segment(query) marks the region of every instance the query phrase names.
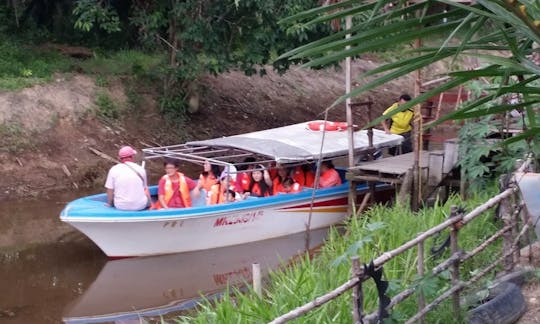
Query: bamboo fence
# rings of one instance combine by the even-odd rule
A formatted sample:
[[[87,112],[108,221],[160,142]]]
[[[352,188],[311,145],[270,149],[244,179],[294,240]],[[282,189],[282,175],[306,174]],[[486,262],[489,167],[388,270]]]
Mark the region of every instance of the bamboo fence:
[[[432,269],[431,274],[436,275],[450,268],[451,278],[451,286],[428,304],[422,294],[418,293],[418,312],[405,323],[424,323],[426,314],[446,299],[452,298],[452,306],[457,320],[461,316],[460,301],[460,292],[489,273],[497,266],[502,264],[505,272],[511,272],[519,258],[519,243],[522,238],[526,239],[531,228],[526,213],[522,213],[523,205],[517,193],[517,184],[514,178],[505,190],[491,198],[466,215],[456,207],[452,207],[449,219],[433,227],[393,250],[384,253],[372,261],[375,269],[382,267],[386,262],[411,249],[416,248],[418,254],[417,259],[417,272],[419,277],[423,277],[425,272],[424,257],[424,246],[427,239],[446,229],[450,229],[450,242],[451,256]],[[353,258],[350,279],[335,289],[274,319],[270,323],[274,324],[283,323],[299,317],[351,290],[352,290],[352,315],[354,323],[364,323],[379,322],[379,311],[369,314],[363,314],[363,297],[362,283],[370,278],[365,272],[365,268],[360,266],[359,258]],[[499,204],[503,223],[503,227],[469,252],[461,251],[459,247],[459,234],[461,229],[483,213]],[[484,250],[502,237],[503,241],[501,255],[496,261],[481,269],[467,281],[460,280],[460,265]],[[415,288],[409,288],[402,291],[392,298],[386,309],[388,310],[415,293]],[[522,172],[528,168],[532,159],[528,159],[517,171]]]

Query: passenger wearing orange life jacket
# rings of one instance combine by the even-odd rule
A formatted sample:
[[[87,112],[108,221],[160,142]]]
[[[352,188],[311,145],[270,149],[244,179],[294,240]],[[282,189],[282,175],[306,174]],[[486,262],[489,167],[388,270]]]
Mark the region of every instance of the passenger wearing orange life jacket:
[[[285,179],[282,184],[283,191],[281,192],[286,193],[297,193],[302,191],[302,186],[297,182],[295,182],[293,178],[288,177],[288,178]]]
[[[219,168],[219,166],[210,164],[208,161],[205,161],[203,165],[203,171],[200,175],[199,180],[199,187],[206,190],[208,192],[209,192],[212,186],[218,182]]]
[[[225,169],[223,172],[218,183],[212,186],[207,196],[207,205],[212,205],[219,204],[227,202],[234,202],[236,198],[236,194],[235,175],[236,177],[234,166],[231,166],[230,175]]]
[[[287,168],[282,165],[278,165],[276,169],[276,175],[273,179],[272,190],[273,188],[273,194],[275,195],[280,192],[284,192],[283,187],[283,181],[291,175],[291,171],[290,168]]]
[[[246,194],[250,196],[259,197],[266,197],[272,195],[272,181],[269,173],[267,169],[262,165],[257,165],[257,169],[251,172],[251,181],[249,190]]]
[[[254,157],[246,157],[242,163],[237,165],[237,169],[239,172],[236,178],[236,184],[237,192],[243,193],[249,191],[250,186],[251,182],[251,173],[249,170],[253,169],[254,167],[253,163],[256,161]]]
[[[200,188],[195,181],[179,172],[178,171],[179,164],[177,160],[171,159],[167,159],[164,164],[166,174],[161,178],[158,184],[158,203],[154,206],[158,209],[163,208],[178,208],[191,207],[192,205],[190,195],[190,191],[193,190],[194,197],[197,198],[200,194],[199,190]]]
[[[211,190],[208,194],[207,201],[207,205],[211,205],[220,204],[228,202],[236,202],[237,193],[231,188],[235,188],[229,185],[229,189],[225,189],[228,187],[225,184],[219,183],[212,186]]]
[[[278,175],[278,171],[280,167],[281,166],[277,165],[275,161],[274,161],[270,163],[270,166],[268,170],[270,175],[270,177],[273,181]]]
[[[321,165],[321,172],[319,182],[319,187],[322,188],[337,186],[342,184],[341,178],[339,174],[335,169],[334,164],[330,161],[323,161]]]
[[[295,168],[293,174],[293,179],[302,186],[309,187],[313,187],[314,185],[314,181],[315,175],[311,168],[312,167],[308,164],[303,164],[305,165],[300,165]]]

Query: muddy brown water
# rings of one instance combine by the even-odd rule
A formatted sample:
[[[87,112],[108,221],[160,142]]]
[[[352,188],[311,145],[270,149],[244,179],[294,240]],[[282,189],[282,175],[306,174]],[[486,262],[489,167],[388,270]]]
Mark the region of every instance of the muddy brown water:
[[[227,285],[241,285],[252,280],[252,263],[260,263],[263,275],[271,269],[283,266],[305,249],[304,234],[300,234],[248,244],[196,252],[151,257],[110,260],[87,238],[59,220],[58,216],[65,203],[83,194],[79,192],[52,196],[46,199],[19,201],[3,201],[0,206],[0,323],[139,323],[140,316],[150,323],[159,323],[161,318],[170,318],[186,312],[192,312],[202,294],[218,298]],[[326,236],[326,229],[312,232],[312,247],[320,245]]]

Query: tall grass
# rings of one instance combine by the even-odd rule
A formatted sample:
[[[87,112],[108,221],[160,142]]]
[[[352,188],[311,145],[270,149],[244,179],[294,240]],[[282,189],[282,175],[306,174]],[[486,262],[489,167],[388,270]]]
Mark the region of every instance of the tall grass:
[[[310,301],[342,284],[350,278],[350,257],[357,254],[363,263],[367,263],[384,252],[395,248],[413,238],[418,234],[438,224],[448,217],[450,205],[460,205],[470,210],[485,201],[495,190],[479,194],[466,202],[461,202],[458,197],[452,197],[444,206],[423,210],[415,215],[403,206],[397,205],[392,207],[376,206],[357,218],[351,218],[345,226],[346,234],[336,229],[331,230],[327,242],[317,257],[311,259],[306,255],[293,265],[271,273],[262,298],[258,297],[253,291],[241,292],[234,289],[230,295],[225,294],[223,300],[213,303],[208,301],[202,304],[198,313],[192,316],[185,316],[177,319],[177,323],[260,323],[269,321],[276,317]],[[416,249],[412,249],[384,264],[384,279],[390,281],[388,295],[392,296],[404,288],[415,287],[426,294],[428,301],[433,299],[435,294],[447,288],[449,284],[448,271],[436,277],[429,274],[419,279],[416,274],[416,266],[417,254]],[[294,321],[296,323],[343,323],[351,322],[351,298],[349,292],[305,315]],[[463,228],[459,236],[460,249],[469,250],[491,234],[499,225],[495,224],[491,212],[487,212]],[[500,243],[489,248],[466,264],[461,274],[462,279],[466,279],[477,268],[495,259],[500,251]],[[412,296],[393,310],[389,322],[399,322],[417,313],[416,296]],[[445,323],[456,322],[449,303],[444,303],[428,315],[427,323]],[[378,303],[375,285],[371,280],[364,283],[364,306],[366,313],[377,310]],[[437,263],[429,251],[433,240],[428,240],[426,246],[426,269],[430,269]],[[448,257],[448,250],[443,257]]]

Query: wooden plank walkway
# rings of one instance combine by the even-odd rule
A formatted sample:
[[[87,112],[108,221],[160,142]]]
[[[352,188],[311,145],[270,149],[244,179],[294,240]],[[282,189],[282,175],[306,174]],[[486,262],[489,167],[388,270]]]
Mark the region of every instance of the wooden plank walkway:
[[[350,168],[349,171],[356,173],[371,173],[376,172],[382,174],[402,175],[406,173],[408,169],[413,168],[414,158],[414,152],[404,154],[380,159],[372,161],[364,162],[360,165]],[[421,152],[419,164],[421,168],[427,167],[429,160],[429,152],[425,151]]]
[[[363,162],[356,166],[348,169],[346,176],[348,180],[357,182],[366,181],[370,182],[379,181],[395,184],[401,184],[406,173],[413,168],[414,160],[414,153],[412,152],[396,156],[388,157],[373,161]],[[429,186],[438,186],[445,176],[453,170],[457,163],[457,142],[454,138],[444,141],[444,150],[421,151],[419,160],[421,177]]]

